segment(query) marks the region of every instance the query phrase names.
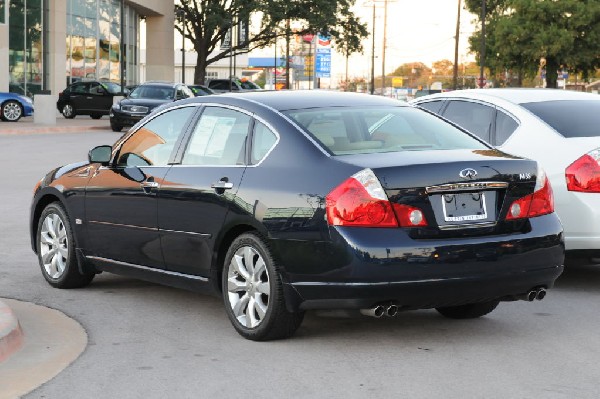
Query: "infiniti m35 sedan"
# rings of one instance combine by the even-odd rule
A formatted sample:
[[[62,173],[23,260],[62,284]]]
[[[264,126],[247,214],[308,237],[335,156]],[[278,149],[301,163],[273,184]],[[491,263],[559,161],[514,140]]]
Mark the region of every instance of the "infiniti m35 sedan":
[[[289,337],[300,327],[306,309],[355,309],[375,317],[392,316],[401,310],[434,308],[449,318],[476,318],[490,313],[501,301],[542,299],[563,270],[564,248],[561,223],[554,212],[552,189],[544,172],[532,161],[503,153],[428,112],[388,99],[358,94],[319,92],[254,92],[195,98],[164,104],[143,119],[113,145],[92,148],[87,161],[51,170],[36,186],[31,211],[31,240],[45,279],[56,288],[85,287],[99,272],[112,272],[188,289],[208,291],[223,297],[226,313],[239,334],[254,341]]]

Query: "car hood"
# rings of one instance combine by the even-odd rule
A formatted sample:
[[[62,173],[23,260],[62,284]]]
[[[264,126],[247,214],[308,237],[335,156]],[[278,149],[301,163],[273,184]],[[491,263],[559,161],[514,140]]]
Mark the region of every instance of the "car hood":
[[[129,105],[146,106],[151,110],[163,104],[168,103],[173,101],[171,100],[161,100],[157,99],[139,98],[135,99],[127,98],[120,101],[120,106]]]

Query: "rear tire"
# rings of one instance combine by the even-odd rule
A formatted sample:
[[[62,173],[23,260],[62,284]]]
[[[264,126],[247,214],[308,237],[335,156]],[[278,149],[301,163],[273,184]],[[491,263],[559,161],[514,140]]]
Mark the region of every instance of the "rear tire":
[[[61,112],[63,116],[67,119],[73,119],[76,115],[76,111],[74,107],[71,103],[67,103],[63,105]]]
[[[457,319],[469,319],[478,318],[488,314],[494,310],[498,305],[500,301],[492,301],[447,307],[435,308],[439,313],[448,318]]]
[[[61,204],[55,202],[46,206],[39,219],[37,229],[37,252],[42,273],[47,282],[55,288],[77,288],[86,286],[92,281],[95,275],[94,273],[81,273],[79,269],[75,249],[74,235],[66,212]]]
[[[299,327],[304,317],[304,312],[290,312],[286,309],[282,283],[278,267],[274,261],[269,248],[262,238],[256,233],[245,233],[236,238],[231,245],[225,257],[222,280],[222,288],[226,311],[231,322],[238,333],[246,339],[257,341],[264,341],[291,337]]]

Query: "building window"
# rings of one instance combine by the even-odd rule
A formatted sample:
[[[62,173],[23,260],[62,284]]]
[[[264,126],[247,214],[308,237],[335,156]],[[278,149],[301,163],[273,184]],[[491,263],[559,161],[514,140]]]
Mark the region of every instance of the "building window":
[[[6,7],[6,0],[0,0],[0,24],[5,24],[6,22],[6,16],[7,12]]]
[[[0,0],[4,7],[9,4],[9,82],[9,91],[28,95],[30,96],[41,91],[43,82],[43,40],[42,36],[43,28],[43,15],[42,0],[12,0],[8,3],[4,0]]]
[[[86,79],[95,79],[111,81],[120,84],[121,76],[121,59],[125,64],[125,84],[132,84],[137,83],[138,22],[140,16],[126,4],[121,16],[120,1],[116,0],[67,0],[67,41],[66,45],[67,53],[66,68],[67,84]],[[124,31],[121,33],[121,18],[123,18]],[[124,46],[124,52],[120,51]]]

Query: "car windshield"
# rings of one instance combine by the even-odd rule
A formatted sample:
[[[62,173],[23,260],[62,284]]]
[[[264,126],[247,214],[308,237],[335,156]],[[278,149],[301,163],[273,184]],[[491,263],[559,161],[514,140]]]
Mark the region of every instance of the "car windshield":
[[[242,89],[249,90],[255,90],[260,89],[260,87],[254,83],[250,81],[240,81],[238,82]]]
[[[102,86],[111,94],[120,94],[121,92],[121,86],[115,83],[111,82],[102,82]]]
[[[475,138],[437,117],[417,108],[407,107],[392,107],[386,108],[376,107],[341,107],[337,108],[291,110],[284,112],[335,155],[427,150],[470,149],[487,149],[487,146]]]
[[[172,87],[165,86],[147,85],[141,85],[134,90],[130,93],[129,98],[135,99],[140,98],[152,99],[165,100],[170,100],[174,99],[174,95],[175,91]]]
[[[600,100],[578,100],[576,101],[553,101],[526,103],[520,104],[525,108],[537,116],[566,138],[581,137],[593,137],[600,136]]]

